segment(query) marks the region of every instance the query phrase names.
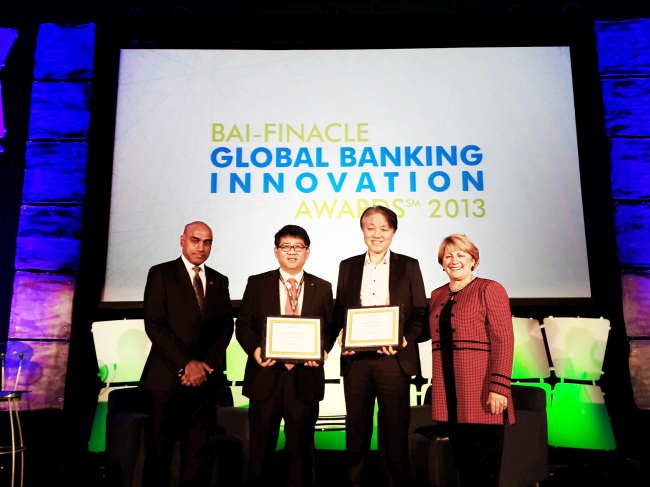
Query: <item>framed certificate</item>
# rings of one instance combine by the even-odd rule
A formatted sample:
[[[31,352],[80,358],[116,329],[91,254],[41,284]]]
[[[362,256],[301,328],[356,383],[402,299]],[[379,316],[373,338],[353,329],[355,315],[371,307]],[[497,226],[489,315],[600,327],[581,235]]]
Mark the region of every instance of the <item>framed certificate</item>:
[[[263,342],[261,350],[261,357],[263,361],[271,359],[284,363],[302,363],[309,361],[324,363],[322,326],[320,318],[282,316],[280,317],[268,317],[266,326],[263,330]]]
[[[347,319],[343,337],[343,351],[371,351],[391,346],[395,349],[401,349],[403,332],[400,323],[400,306],[381,306],[379,307],[366,307],[347,310]]]

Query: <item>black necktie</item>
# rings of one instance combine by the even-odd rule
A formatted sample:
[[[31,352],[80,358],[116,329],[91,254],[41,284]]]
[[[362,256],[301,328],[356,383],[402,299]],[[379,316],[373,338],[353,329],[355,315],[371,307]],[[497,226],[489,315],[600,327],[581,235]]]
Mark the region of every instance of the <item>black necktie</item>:
[[[193,285],[199,306],[203,313],[204,301],[204,290],[202,282],[200,276],[201,268],[198,266],[194,266],[193,269],[195,273],[193,281]]]

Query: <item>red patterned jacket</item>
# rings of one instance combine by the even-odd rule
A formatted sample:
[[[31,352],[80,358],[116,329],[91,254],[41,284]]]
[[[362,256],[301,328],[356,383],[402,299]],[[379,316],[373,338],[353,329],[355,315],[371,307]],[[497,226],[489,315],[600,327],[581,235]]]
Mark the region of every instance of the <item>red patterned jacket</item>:
[[[510,386],[513,362],[514,336],[508,296],[504,288],[498,282],[477,278],[457,294],[452,310],[451,321],[454,349],[453,353],[458,413],[458,422],[463,423],[490,424],[503,424],[503,414],[492,414],[487,403],[489,392],[495,392],[508,398],[508,419],[511,424],[515,422]],[[447,421],[448,417],[440,348],[439,315],[450,297],[448,284],[433,291],[430,303],[430,326],[432,341],[432,419],[438,421]]]

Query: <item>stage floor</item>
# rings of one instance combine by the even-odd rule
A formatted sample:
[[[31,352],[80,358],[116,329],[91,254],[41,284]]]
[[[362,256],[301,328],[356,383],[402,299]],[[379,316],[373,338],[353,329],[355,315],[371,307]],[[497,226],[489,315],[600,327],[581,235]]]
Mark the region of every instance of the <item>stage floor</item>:
[[[551,464],[549,478],[540,483],[540,487],[573,487],[585,485],[594,486],[609,485],[643,487],[650,485],[650,476],[647,471],[642,471],[638,462],[626,458],[620,452],[614,451],[610,452],[549,448],[549,457]],[[41,451],[37,449],[27,453],[25,487],[52,487],[76,485],[104,487],[110,487],[105,478],[104,454],[58,455],[52,452]],[[345,464],[345,452],[334,450],[316,450],[316,474],[318,487],[345,487],[347,478]],[[377,453],[373,451],[371,461],[371,485],[381,486]],[[9,486],[10,462],[5,458],[0,460],[0,485]],[[278,479],[282,478],[286,459],[285,451],[278,451],[276,464],[278,468],[276,474]]]

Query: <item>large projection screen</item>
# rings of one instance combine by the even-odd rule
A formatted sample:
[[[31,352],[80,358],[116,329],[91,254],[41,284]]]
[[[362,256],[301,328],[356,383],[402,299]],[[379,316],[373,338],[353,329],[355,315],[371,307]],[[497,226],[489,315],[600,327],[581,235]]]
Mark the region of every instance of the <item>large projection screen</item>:
[[[207,264],[230,278],[231,299],[241,299],[248,276],[279,267],[273,255],[273,235],[285,224],[303,225],[311,237],[311,255],[304,269],[336,285],[339,261],[365,251],[358,217],[367,205],[384,204],[397,212],[399,225],[391,250],[418,258],[428,292],[448,281],[436,259],[440,239],[452,233],[466,233],[480,249],[481,262],[474,274],[503,283],[511,298],[587,298],[590,291],[580,180],[570,53],[569,47],[349,50],[121,50],[109,238],[104,302],[141,301],[149,267],[181,256],[179,238],[186,223],[197,220],[207,222],[214,230],[214,246]]]

